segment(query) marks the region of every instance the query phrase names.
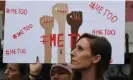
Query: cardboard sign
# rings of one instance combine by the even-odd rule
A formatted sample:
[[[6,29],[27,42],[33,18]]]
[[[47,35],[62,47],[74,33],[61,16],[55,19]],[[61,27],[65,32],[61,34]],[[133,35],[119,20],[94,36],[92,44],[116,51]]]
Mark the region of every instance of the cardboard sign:
[[[71,60],[70,55],[72,49],[74,49],[76,42],[77,38],[84,33],[89,33],[101,36],[105,36],[111,43],[112,47],[112,58],[111,62],[114,64],[123,64],[124,62],[124,52],[125,20],[125,2],[123,1],[117,1],[113,2],[109,1],[103,1],[97,2],[93,1],[87,2],[55,2],[49,1],[51,2],[45,1],[46,2],[40,1],[36,1],[22,2],[18,1],[18,2],[13,1],[11,2],[6,2],[6,7],[5,26],[4,49],[3,62],[6,63],[33,63],[36,61],[36,57],[38,56],[40,60],[41,63],[70,63]]]

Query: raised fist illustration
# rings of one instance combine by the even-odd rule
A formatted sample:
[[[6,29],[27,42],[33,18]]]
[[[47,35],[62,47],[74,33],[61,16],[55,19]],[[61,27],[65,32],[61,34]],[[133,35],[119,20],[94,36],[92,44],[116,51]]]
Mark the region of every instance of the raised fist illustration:
[[[82,20],[83,15],[82,17],[82,12],[80,11],[73,11],[67,15],[67,21],[69,25],[73,28],[79,28],[81,26],[83,19]]]
[[[46,30],[48,30],[52,28],[53,28],[54,24],[54,17],[50,16],[44,16],[40,18],[40,24],[42,27],[43,28]]]
[[[44,16],[40,18],[40,24],[45,31],[45,34],[43,35],[50,36],[51,32],[52,34],[52,29],[54,25],[54,18],[50,16]],[[47,63],[51,63],[51,59],[52,55],[51,57],[52,51],[50,43],[50,38],[47,38],[48,42],[46,44],[45,42],[44,48],[44,52],[45,56],[44,60],[45,58],[44,62]],[[45,39],[45,38],[44,37],[44,39]]]
[[[83,15],[82,17],[82,12],[80,11],[73,11],[67,15],[67,21],[68,23],[71,27],[71,34],[73,34],[78,35],[78,31],[80,26],[81,26],[83,19],[82,20]],[[75,50],[77,40],[77,36],[75,36],[72,41],[73,45],[72,43],[72,47],[71,52],[74,48]]]
[[[63,3],[58,3],[52,7],[52,13],[54,17],[57,21],[58,23],[61,22],[65,22],[66,21],[66,17],[68,13],[68,5]]]

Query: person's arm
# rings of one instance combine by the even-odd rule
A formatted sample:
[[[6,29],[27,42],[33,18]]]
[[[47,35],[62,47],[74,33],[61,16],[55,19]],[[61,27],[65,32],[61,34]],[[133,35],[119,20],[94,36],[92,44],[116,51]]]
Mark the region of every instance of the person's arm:
[[[42,78],[40,74],[41,70],[42,70],[42,66],[40,62],[39,63],[39,58],[37,56],[36,63],[37,64],[30,64],[30,69],[29,76],[29,80],[42,80]]]

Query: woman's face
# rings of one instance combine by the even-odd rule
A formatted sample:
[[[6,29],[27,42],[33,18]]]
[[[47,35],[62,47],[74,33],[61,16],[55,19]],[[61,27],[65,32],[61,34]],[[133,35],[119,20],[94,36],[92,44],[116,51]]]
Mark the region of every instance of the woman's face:
[[[90,45],[90,41],[85,38],[81,38],[83,39],[80,39],[76,45],[76,48],[72,51],[71,56],[71,65],[72,69],[80,70],[83,69],[88,68],[92,65],[94,57],[91,52]]]
[[[69,72],[66,70],[62,68],[58,67],[56,68],[54,68],[51,72],[51,80],[71,80],[71,76]]]
[[[19,79],[21,75],[19,69],[19,64],[7,64],[5,74],[5,80],[18,80]]]

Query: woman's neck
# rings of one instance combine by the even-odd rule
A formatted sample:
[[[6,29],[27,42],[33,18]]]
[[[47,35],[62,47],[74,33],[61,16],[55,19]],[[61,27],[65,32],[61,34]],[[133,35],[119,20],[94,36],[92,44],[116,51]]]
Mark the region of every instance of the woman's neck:
[[[90,67],[92,68],[86,69],[81,71],[81,80],[96,80],[96,68],[94,67]]]

